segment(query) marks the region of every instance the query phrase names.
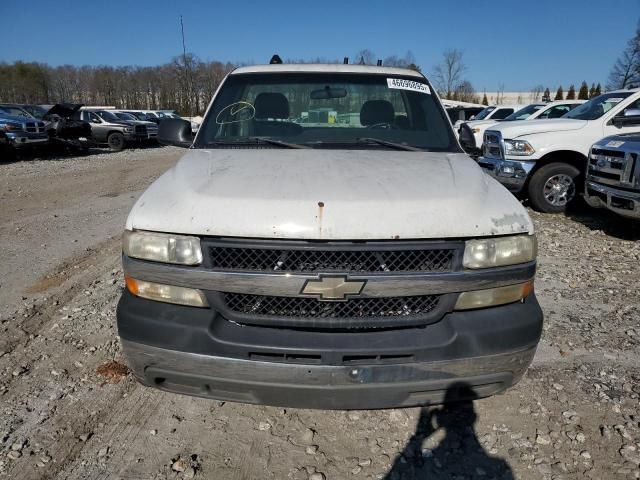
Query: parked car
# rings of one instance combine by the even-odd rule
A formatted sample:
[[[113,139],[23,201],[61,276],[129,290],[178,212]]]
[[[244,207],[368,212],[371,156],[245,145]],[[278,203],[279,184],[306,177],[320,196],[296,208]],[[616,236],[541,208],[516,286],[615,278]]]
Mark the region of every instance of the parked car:
[[[158,127],[156,123],[150,121],[142,120],[138,118],[134,115],[132,113],[119,111],[113,111],[114,115],[120,119],[123,120],[132,122],[136,125],[145,125],[147,132],[147,140],[154,142],[157,141]]]
[[[470,117],[469,121],[491,120],[496,121],[505,119],[506,117],[523,108],[526,105],[493,105],[491,106],[487,106],[476,115]],[[463,122],[462,120],[457,120],[454,125],[457,131]]]
[[[481,149],[484,132],[498,123],[510,121],[560,118],[572,109],[585,102],[584,100],[564,100],[545,103],[534,103],[514,112],[502,120],[474,120],[467,122],[461,124],[458,130],[460,143],[467,153],[474,157],[481,155]]]
[[[632,133],[607,137],[594,144],[591,149],[589,156],[584,197],[588,204],[595,208],[605,208],[625,217],[640,219],[640,129],[637,133]]]
[[[189,147],[182,158],[143,193],[128,216],[123,241],[123,258],[126,286],[117,309],[118,330],[129,365],[140,383],[168,391],[238,402],[317,408],[381,408],[436,403],[466,395],[455,387],[463,382],[480,398],[499,392],[518,381],[531,361],[541,334],[542,314],[533,291],[536,251],[533,225],[524,207],[461,150],[450,122],[430,82],[419,72],[408,69],[354,65],[297,65],[274,64],[238,68],[224,79],[194,140],[189,120],[167,119],[159,125],[159,139],[166,144]],[[296,122],[319,103],[341,114],[309,124]]]
[[[2,156],[3,159],[8,160],[14,158],[16,152],[35,147],[46,145],[49,139],[46,132],[45,123],[36,119],[26,112],[18,107],[10,106],[0,106],[0,131],[2,131],[2,137],[0,141]]]
[[[149,136],[146,125],[142,125],[132,121],[119,119],[113,112],[106,110],[83,109],[74,112],[73,119],[89,122],[91,126],[92,137],[95,142],[99,144],[107,144],[112,151],[119,151],[123,149],[127,143],[137,143],[148,140]]]
[[[589,151],[593,143],[604,136],[636,132],[640,131],[640,89],[611,91],[594,98],[572,110],[559,119],[504,122],[492,127],[484,133],[483,155],[477,160],[486,173],[496,178],[513,192],[521,192],[528,196],[532,206],[539,211],[555,213],[564,211],[566,207],[582,189]]]

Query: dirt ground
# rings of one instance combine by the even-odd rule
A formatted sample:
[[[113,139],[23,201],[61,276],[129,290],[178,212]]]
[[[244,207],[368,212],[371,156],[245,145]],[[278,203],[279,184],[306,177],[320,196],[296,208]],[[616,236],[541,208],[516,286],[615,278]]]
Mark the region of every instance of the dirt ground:
[[[348,479],[617,479],[640,478],[640,225],[603,212],[581,209],[567,216],[532,214],[539,234],[540,254],[536,290],[545,314],[545,332],[533,364],[521,382],[504,394],[453,409],[439,407],[373,411],[313,411],[224,403],[166,393],[139,386],[123,368],[115,321],[115,306],[123,286],[119,239],[128,210],[145,186],[174,163],[182,151],[170,147],[109,153],[97,151],[87,157],[23,161],[0,165],[0,476],[12,479]]]

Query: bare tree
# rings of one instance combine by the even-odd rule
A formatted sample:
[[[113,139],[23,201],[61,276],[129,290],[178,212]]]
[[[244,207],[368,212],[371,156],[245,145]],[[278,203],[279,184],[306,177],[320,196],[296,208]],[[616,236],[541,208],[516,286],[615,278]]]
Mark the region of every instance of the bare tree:
[[[477,103],[481,102],[472,84],[467,80],[465,80],[455,87],[453,94],[453,99],[462,102]]]
[[[531,90],[531,94],[530,96],[531,102],[538,102],[544,90],[544,86],[539,84],[539,85],[534,86]]]
[[[444,97],[451,100],[455,86],[461,84],[463,75],[466,70],[463,60],[463,53],[456,49],[448,49],[443,52],[443,58],[442,62],[434,67],[433,72],[433,78],[437,88]]]
[[[624,88],[628,88],[640,86],[640,25],[639,25],[633,38],[629,40],[626,48],[620,57],[616,61],[609,75],[608,82],[606,86],[609,90]]]
[[[377,59],[375,53],[368,49],[363,49],[356,53],[354,60],[354,63],[362,63],[366,65],[376,65]]]

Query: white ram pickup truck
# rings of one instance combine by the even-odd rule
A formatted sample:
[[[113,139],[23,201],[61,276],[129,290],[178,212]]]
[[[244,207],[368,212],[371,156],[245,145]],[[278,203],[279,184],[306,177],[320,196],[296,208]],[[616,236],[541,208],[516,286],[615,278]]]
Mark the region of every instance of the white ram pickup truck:
[[[514,193],[522,192],[527,194],[533,207],[541,212],[556,213],[564,211],[567,205],[582,188],[589,152],[592,145],[603,137],[640,131],[640,89],[610,91],[592,99],[574,109],[561,118],[553,120],[518,121],[498,124],[485,132],[483,143],[483,153],[478,162],[485,172],[497,179]]]
[[[481,154],[481,148],[485,131],[491,128],[498,123],[511,121],[543,119],[553,119],[561,117],[579,105],[585,102],[585,100],[564,100],[545,103],[534,103],[514,112],[502,120],[473,120],[461,124],[458,130],[460,143],[466,152],[475,158]]]
[[[312,408],[380,408],[438,403],[447,399],[484,397],[499,392],[518,381],[533,358],[542,328],[542,314],[532,289],[536,265],[536,244],[532,222],[521,204],[462,151],[436,92],[421,73],[407,69],[351,65],[270,65],[237,68],[225,78],[214,97],[194,139],[189,121],[168,118],[159,124],[160,142],[186,147],[185,155],[142,194],[129,215],[122,245],[126,285],[117,310],[118,332],[131,369],[142,384],[169,391],[230,401]],[[308,115],[311,111],[333,112],[325,115]]]

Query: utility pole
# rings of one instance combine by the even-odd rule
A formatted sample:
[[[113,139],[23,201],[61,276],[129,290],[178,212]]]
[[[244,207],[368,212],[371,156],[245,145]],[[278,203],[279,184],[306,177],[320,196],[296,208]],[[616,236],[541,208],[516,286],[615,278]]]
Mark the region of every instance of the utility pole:
[[[191,117],[192,115],[191,103],[192,85],[190,72],[187,64],[186,49],[184,32],[183,18],[181,14],[180,19],[181,31],[183,51],[183,58],[184,70],[185,82],[187,89],[187,104],[188,116]]]

